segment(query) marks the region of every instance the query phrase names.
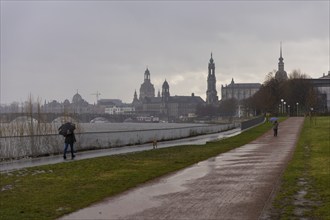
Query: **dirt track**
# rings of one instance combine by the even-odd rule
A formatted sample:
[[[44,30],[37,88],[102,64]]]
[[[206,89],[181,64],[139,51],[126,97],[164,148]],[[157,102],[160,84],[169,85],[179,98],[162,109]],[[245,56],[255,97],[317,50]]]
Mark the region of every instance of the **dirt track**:
[[[92,206],[66,216],[62,219],[134,219],[149,220],[162,219],[171,220],[192,219],[196,220],[225,219],[259,219],[270,200],[271,195],[294,150],[296,142],[302,126],[303,118],[290,118],[279,125],[278,137],[273,137],[272,130],[250,143],[234,150],[202,162],[183,170],[138,187],[118,196],[110,198]]]

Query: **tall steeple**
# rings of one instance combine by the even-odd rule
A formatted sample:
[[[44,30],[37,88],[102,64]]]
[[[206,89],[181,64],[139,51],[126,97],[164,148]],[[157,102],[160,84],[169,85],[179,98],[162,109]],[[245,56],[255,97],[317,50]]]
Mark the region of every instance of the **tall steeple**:
[[[215,69],[215,65],[212,52],[211,53],[211,57],[208,66],[208,73],[207,84],[206,99],[206,103],[209,104],[217,104],[218,100],[218,98],[216,88],[216,84]]]
[[[278,70],[283,71],[284,71],[284,64],[283,60],[284,60],[282,56],[282,41],[280,44],[280,54],[278,66]]]
[[[275,79],[282,81],[282,80],[286,80],[288,79],[286,71],[284,69],[284,64],[283,60],[284,60],[282,56],[282,42],[280,42],[280,54],[278,66],[278,70],[275,75]]]
[[[133,102],[136,101],[138,101],[137,93],[135,89],[134,95]]]

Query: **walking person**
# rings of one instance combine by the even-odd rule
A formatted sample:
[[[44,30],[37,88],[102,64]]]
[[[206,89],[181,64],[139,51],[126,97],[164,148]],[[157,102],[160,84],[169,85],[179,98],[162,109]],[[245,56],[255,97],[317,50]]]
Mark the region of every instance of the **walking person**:
[[[276,119],[273,124],[274,137],[277,137],[278,129],[278,125],[279,125]]]
[[[70,145],[71,153],[71,159],[74,159],[75,158],[74,151],[74,144],[76,141],[75,135],[73,131],[71,133],[66,135],[65,138],[65,142],[64,153],[63,158],[66,159],[66,155],[69,144]]]
[[[71,159],[73,159],[75,158],[74,151],[74,144],[76,141],[75,135],[74,133],[75,127],[76,129],[75,124],[71,123],[72,122],[68,122],[64,124],[57,130],[59,130],[59,134],[63,135],[65,137],[64,146],[64,151],[63,158],[65,159],[67,158],[66,155],[68,148],[69,144],[70,145],[71,153]]]

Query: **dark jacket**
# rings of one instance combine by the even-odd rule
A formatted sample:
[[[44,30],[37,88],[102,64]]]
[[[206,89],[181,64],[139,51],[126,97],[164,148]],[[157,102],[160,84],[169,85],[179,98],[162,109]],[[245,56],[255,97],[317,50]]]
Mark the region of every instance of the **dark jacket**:
[[[70,134],[69,134],[65,136],[65,143],[68,144],[72,144],[77,141],[76,140],[74,133]]]

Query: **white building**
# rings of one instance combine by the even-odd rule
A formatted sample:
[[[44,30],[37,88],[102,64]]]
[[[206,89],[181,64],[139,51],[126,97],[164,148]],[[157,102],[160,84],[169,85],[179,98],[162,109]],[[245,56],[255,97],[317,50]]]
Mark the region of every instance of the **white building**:
[[[107,107],[105,108],[105,112],[106,114],[115,115],[124,115],[131,114],[135,112],[135,108],[132,106],[126,105],[122,105],[124,106],[115,106]]]

